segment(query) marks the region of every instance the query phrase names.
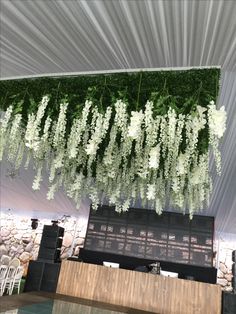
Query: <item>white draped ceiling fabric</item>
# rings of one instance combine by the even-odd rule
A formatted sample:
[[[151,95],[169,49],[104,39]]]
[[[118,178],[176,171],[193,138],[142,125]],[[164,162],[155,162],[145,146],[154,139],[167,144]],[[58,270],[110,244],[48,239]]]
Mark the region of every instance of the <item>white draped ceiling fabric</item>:
[[[126,0],[93,0],[89,1],[77,0],[0,0],[0,71],[1,79],[20,77],[46,75],[59,75],[67,73],[130,69],[215,66],[222,66],[222,77],[219,104],[225,105],[228,115],[227,130],[221,147],[222,153],[222,176],[217,178],[212,167],[214,186],[210,206],[205,213],[216,217],[216,232],[236,233],[236,131],[235,127],[236,119],[236,1],[212,0],[201,1],[197,0],[142,0],[138,1]],[[45,210],[59,212],[75,212],[74,205],[61,193],[51,202],[45,201],[45,186],[42,191],[36,193],[31,190],[32,175],[21,171],[21,178],[11,179],[5,176],[6,170],[3,164],[1,180],[1,206],[19,208],[23,204],[30,210]]]

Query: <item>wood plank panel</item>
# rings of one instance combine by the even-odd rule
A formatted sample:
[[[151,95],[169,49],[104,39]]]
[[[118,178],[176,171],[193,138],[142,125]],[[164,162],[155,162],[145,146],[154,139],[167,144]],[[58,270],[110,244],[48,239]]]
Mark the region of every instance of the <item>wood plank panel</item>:
[[[164,314],[221,314],[221,290],[220,286],[168,277],[159,276],[151,274],[121,269],[110,268],[102,266],[63,260],[62,264],[57,289],[57,293],[118,305]]]

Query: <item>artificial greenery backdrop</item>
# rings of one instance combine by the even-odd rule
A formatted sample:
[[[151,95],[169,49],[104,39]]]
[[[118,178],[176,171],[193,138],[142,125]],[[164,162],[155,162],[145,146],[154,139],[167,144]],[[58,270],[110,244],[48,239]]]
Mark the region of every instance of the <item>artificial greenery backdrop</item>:
[[[150,208],[154,208],[159,215],[165,207],[167,198],[169,198],[174,207],[181,208],[184,213],[187,207],[192,215],[197,210],[204,208],[208,202],[211,189],[211,180],[208,167],[209,149],[213,148],[217,171],[220,174],[221,159],[219,149],[219,140],[224,134],[226,122],[226,113],[223,106],[218,110],[215,105],[219,87],[220,69],[193,69],[191,70],[102,74],[71,77],[27,79],[0,81],[0,99],[1,111],[6,111],[1,120],[1,137],[0,154],[1,158],[5,155],[11,166],[10,175],[15,176],[23,163],[27,169],[32,158],[36,172],[32,188],[38,190],[43,179],[42,172],[45,167],[49,173],[49,189],[46,198],[53,199],[56,191],[62,186],[69,197],[73,198],[79,209],[81,197],[89,196],[95,209],[104,197],[108,199],[110,204],[115,204],[117,212],[126,211],[137,197],[141,198],[145,205],[148,200]]]
[[[36,110],[36,106],[45,94],[50,95],[50,101],[47,109],[51,116],[58,115],[60,102],[66,98],[69,103],[67,115],[69,121],[80,113],[84,105],[85,99],[92,99],[102,112],[103,111],[117,99],[127,100],[129,111],[143,109],[147,100],[153,100],[157,114],[165,114],[168,110],[169,106],[173,107],[177,112],[186,114],[195,109],[195,105],[207,106],[210,100],[216,100],[218,94],[219,86],[220,70],[216,68],[211,69],[195,69],[180,71],[166,71],[122,73],[91,75],[84,75],[72,77],[58,77],[56,78],[48,77],[32,79],[27,79],[0,81],[0,106],[1,110],[5,110],[12,103],[16,111],[25,115]]]
[[[14,106],[13,113],[22,113],[23,121],[27,121],[28,114],[37,110],[38,104],[41,100],[43,95],[50,95],[50,100],[45,114],[53,119],[57,119],[61,102],[65,100],[69,103],[67,111],[67,130],[70,130],[72,121],[74,118],[79,116],[83,108],[86,99],[92,100],[94,104],[98,106],[100,112],[105,112],[107,106],[113,104],[117,99],[121,99],[127,103],[127,110],[130,111],[143,109],[147,100],[152,100],[154,104],[154,113],[158,115],[165,115],[170,107],[174,108],[177,114],[187,114],[195,111],[197,104],[205,108],[211,100],[216,101],[219,89],[220,68],[211,68],[209,69],[198,69],[167,71],[121,73],[90,75],[86,75],[67,77],[54,77],[0,81],[0,107],[4,112],[10,104]],[[205,152],[208,147],[208,129],[202,130],[199,137],[198,148],[199,152]]]

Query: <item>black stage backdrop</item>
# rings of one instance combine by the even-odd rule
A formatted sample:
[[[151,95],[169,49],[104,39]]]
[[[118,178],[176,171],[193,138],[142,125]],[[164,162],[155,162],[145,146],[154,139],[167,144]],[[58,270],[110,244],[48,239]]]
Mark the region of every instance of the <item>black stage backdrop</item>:
[[[104,206],[99,206],[97,211],[90,210],[90,215],[84,249],[88,250],[118,254],[127,256],[164,261],[169,261],[177,263],[212,267],[213,261],[213,245],[214,223],[214,217],[195,215],[191,221],[188,215],[170,212],[163,212],[160,216],[151,210],[132,208],[127,212],[119,214],[115,212],[114,207]]]

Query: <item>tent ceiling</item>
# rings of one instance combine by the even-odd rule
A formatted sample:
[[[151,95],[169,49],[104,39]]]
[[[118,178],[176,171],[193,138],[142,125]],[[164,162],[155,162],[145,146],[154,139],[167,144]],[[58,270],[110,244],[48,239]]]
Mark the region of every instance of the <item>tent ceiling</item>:
[[[30,0],[20,1],[0,0],[0,35],[1,41],[0,50],[0,72],[1,78],[41,74],[140,68],[204,66],[222,65],[222,84],[219,102],[225,105],[228,113],[228,125],[222,148],[223,169],[221,178],[214,176],[214,188],[210,206],[206,213],[216,216],[216,226],[218,231],[236,233],[236,200],[235,196],[236,178],[236,134],[234,126],[236,117],[236,1],[213,0],[205,1],[192,0],[146,1],[111,0],[107,1],[95,0],[91,1],[59,0]],[[40,205],[37,197],[31,190],[29,181],[26,176],[23,185],[27,184],[27,195],[31,209],[42,206],[46,210],[73,210],[73,206],[62,193],[51,203],[45,201],[40,197]],[[16,180],[14,185],[8,177],[1,180],[1,206],[14,207],[17,203],[17,196],[22,195],[22,184]]]
[[[117,69],[124,68],[135,68],[212,65],[222,65],[224,69],[234,70],[236,65],[236,18],[236,0],[229,1],[219,0],[200,1],[196,0],[144,1],[123,1],[111,0],[107,1],[41,0],[35,1],[31,0],[19,1],[1,0],[1,76],[4,77],[33,74]]]

